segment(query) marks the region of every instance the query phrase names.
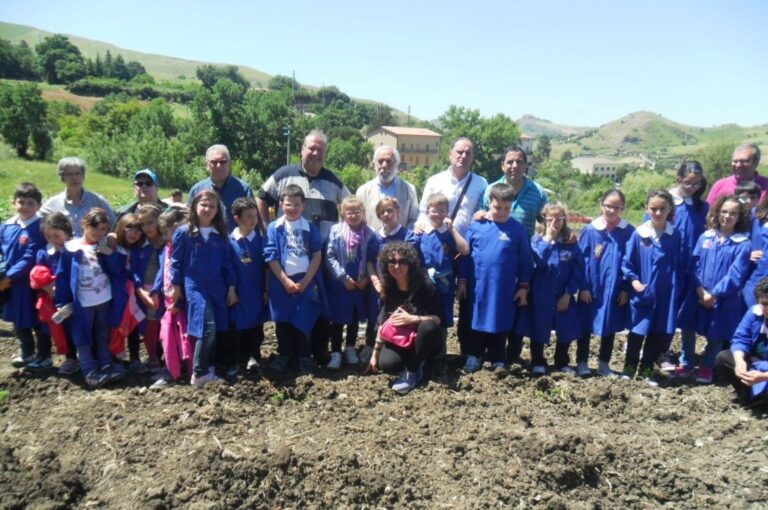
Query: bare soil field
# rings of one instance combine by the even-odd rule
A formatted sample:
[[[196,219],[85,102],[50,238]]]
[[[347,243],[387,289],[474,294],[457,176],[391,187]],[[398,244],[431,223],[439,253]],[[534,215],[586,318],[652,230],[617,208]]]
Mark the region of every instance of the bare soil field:
[[[768,497],[768,434],[765,409],[745,409],[736,405],[729,387],[665,384],[655,388],[642,381],[579,379],[558,373],[532,380],[525,368],[514,366],[507,375],[484,370],[469,376],[460,373],[453,358],[447,373],[401,398],[388,389],[393,376],[366,376],[350,366],[335,374],[321,370],[313,377],[245,376],[234,385],[213,383],[200,390],[183,384],[160,391],[148,390],[149,376],[132,376],[108,388],[86,391],[80,375],[65,379],[52,372],[35,376],[9,367],[17,346],[3,322],[0,340],[0,480],[0,508],[185,508],[202,509],[259,508],[765,508]],[[618,338],[613,368],[621,368],[623,338]],[[275,345],[264,346],[268,357]]]

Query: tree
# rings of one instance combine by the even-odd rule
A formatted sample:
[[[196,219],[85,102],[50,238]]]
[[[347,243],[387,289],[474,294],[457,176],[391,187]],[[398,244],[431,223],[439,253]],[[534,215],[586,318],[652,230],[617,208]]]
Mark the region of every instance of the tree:
[[[196,75],[206,89],[212,89],[220,80],[227,79],[245,89],[252,87],[250,83],[239,71],[238,67],[233,65],[223,66],[218,66],[210,64],[197,67]]]
[[[55,34],[52,36],[47,37],[35,47],[39,65],[46,81],[51,84],[68,83],[73,77],[82,77],[85,73],[85,62],[79,49],[65,36],[61,34]],[[59,74],[64,72],[64,77]]]
[[[20,84],[15,86],[0,84],[0,133],[7,143],[12,146],[19,157],[30,158],[29,148],[34,149],[34,158],[39,159],[44,159],[50,149],[51,143],[46,124],[47,116],[47,108],[39,88],[34,84]]]
[[[0,38],[0,78],[5,78],[25,80],[38,80],[39,76],[35,68],[35,57],[31,49],[25,41],[21,41],[18,45],[13,45],[10,41]]]
[[[269,80],[268,85],[268,89],[277,91],[284,90],[292,91],[297,87],[295,81],[292,77],[281,75],[275,75]]]
[[[538,161],[543,161],[550,158],[551,150],[551,142],[550,138],[546,135],[542,135],[539,139],[537,144],[536,155]]]
[[[696,154],[695,158],[701,163],[704,170],[704,174],[710,183],[712,183],[721,178],[732,174],[730,161],[737,143],[726,141],[722,141],[707,146],[703,148]]]

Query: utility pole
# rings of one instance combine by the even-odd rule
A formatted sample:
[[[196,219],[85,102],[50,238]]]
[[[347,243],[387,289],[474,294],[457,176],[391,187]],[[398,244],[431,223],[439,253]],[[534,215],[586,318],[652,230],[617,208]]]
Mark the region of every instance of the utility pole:
[[[290,147],[291,131],[291,127],[289,126],[283,128],[283,133],[287,138],[286,160],[286,165],[290,164]]]
[[[411,125],[411,114],[410,116],[411,109],[410,105],[408,105],[407,110],[407,126],[410,127]]]

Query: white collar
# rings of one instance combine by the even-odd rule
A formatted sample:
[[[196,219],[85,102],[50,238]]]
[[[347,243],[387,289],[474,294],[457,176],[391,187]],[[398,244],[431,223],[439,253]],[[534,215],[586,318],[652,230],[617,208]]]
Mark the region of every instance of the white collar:
[[[430,232],[436,231],[439,233],[443,233],[447,231],[447,226],[443,224],[439,228],[435,229],[430,222],[427,222],[424,229],[423,229],[425,234],[432,233]]]
[[[237,241],[238,240],[242,239],[244,237],[249,241],[251,241],[255,238],[256,234],[256,229],[254,229],[250,232],[248,236],[244,236],[241,233],[239,227],[237,227],[233,230],[232,235],[233,239]]]
[[[8,220],[8,224],[19,224],[22,228],[26,228],[30,225],[36,221],[40,219],[39,213],[37,213],[26,220],[21,220],[18,214],[15,215]]]
[[[297,221],[298,229],[305,231],[310,231],[310,226],[308,220],[302,216]],[[292,220],[287,220],[284,215],[279,217],[276,221],[276,227],[284,226],[284,224]]]
[[[607,223],[602,215],[592,221],[591,225],[597,230],[601,231],[607,229]],[[629,224],[625,219],[621,218],[619,223],[616,226],[616,228],[624,229]]]
[[[75,238],[67,241],[64,246],[67,251],[73,253],[79,251],[83,248],[85,244],[81,238]]]
[[[402,227],[402,225],[398,223],[395,229],[388,233],[386,233],[384,227],[383,227],[379,230],[379,234],[383,237],[387,238],[385,237],[391,236],[397,233]]]
[[[46,248],[46,252],[47,254],[52,256],[56,254],[59,250],[56,246],[51,244],[47,244]]]
[[[657,235],[655,229],[651,225],[651,221],[649,220],[637,227],[636,231],[640,237],[647,238],[656,238]],[[674,227],[668,222],[666,222],[666,226],[662,234],[672,235],[674,231]]]
[[[739,232],[735,232],[726,238],[735,243],[739,243],[750,240],[746,234]],[[716,238],[719,232],[714,229],[710,229],[704,232],[703,236],[709,238]]]

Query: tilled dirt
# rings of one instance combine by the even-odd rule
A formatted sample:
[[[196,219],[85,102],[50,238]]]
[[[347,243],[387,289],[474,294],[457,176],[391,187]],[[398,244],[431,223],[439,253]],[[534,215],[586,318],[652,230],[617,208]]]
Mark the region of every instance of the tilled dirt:
[[[313,377],[245,377],[232,386],[218,382],[199,390],[183,384],[160,391],[147,389],[149,376],[132,376],[112,387],[91,391],[84,389],[81,376],[31,375],[11,368],[8,361],[17,348],[7,331],[0,341],[0,389],[8,392],[0,403],[0,507],[5,508],[488,508],[764,508],[768,499],[768,434],[765,409],[744,409],[735,404],[730,388],[678,384],[651,388],[646,382],[591,378],[583,380],[558,373],[533,380],[523,368],[515,366],[507,376],[486,370],[467,376],[454,369],[402,398],[389,389],[393,376],[365,376],[349,366],[335,375],[321,370]],[[615,355],[614,368],[621,368],[621,354]],[[617,338],[617,354],[623,347],[622,337]]]

